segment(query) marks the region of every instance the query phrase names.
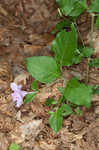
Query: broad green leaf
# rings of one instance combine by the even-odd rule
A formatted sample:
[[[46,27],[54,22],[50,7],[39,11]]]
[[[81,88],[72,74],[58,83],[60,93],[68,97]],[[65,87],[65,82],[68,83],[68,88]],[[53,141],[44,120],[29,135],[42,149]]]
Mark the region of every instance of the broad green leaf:
[[[56,133],[60,130],[62,126],[63,118],[61,112],[60,113],[59,109],[55,112],[51,112],[50,114],[49,123],[51,127]]]
[[[81,51],[84,57],[90,57],[93,53],[94,49],[89,47],[85,47],[81,49],[83,51]]]
[[[32,86],[32,90],[36,91],[37,89],[37,80],[34,80],[32,83],[31,88]]]
[[[18,144],[14,143],[12,143],[9,148],[9,150],[20,150],[20,146]]]
[[[73,0],[56,0],[57,4],[58,2],[59,7],[62,12],[63,13],[67,15],[71,12],[73,4],[74,4]]]
[[[99,0],[93,0],[91,5],[88,11],[91,12],[99,12]]]
[[[34,78],[39,81],[43,83],[49,83],[57,79],[60,75],[60,70],[58,65],[57,65],[55,60],[54,59],[54,58],[47,56],[33,56],[35,57],[26,58],[26,63],[27,69]]]
[[[99,15],[96,20],[96,26],[98,29],[99,31]]]
[[[47,107],[48,106],[51,106],[52,104],[56,104],[56,100],[52,98],[49,98],[46,102]]]
[[[70,16],[76,16],[76,17],[80,15],[80,14],[86,10],[87,10],[88,7],[85,1],[86,0],[75,0],[74,6],[73,4],[74,7],[71,11]],[[73,1],[74,1],[74,0],[73,0]]]
[[[64,30],[58,33],[55,40],[52,42],[52,51],[54,52],[56,61],[61,65],[65,66],[69,66],[72,65],[72,61],[75,55],[75,52],[77,48],[77,40],[75,28],[73,24],[72,23],[71,30],[70,32],[67,32]]]
[[[88,8],[86,1],[87,0],[56,0],[56,2],[57,2],[62,13],[67,16],[76,16],[76,17],[80,15],[84,10]]]
[[[68,20],[65,20],[61,21],[57,24],[55,30],[51,33],[54,34],[55,34],[63,29],[67,27],[70,27],[71,22]]]
[[[62,114],[62,116],[67,116],[73,113],[73,112],[70,106],[66,104],[62,104],[62,105],[59,109],[59,110]]]
[[[65,98],[70,102],[76,105],[80,105],[85,106],[89,108],[91,106],[92,96],[92,87],[90,86],[86,86],[85,84],[81,83],[76,79],[75,78],[73,79],[68,82],[66,87],[64,93]]]
[[[37,91],[35,91],[35,92],[27,94],[24,100],[24,103],[28,103],[33,101],[37,93]]]
[[[94,58],[96,59],[92,59],[89,64],[90,67],[95,67],[99,68],[99,58]]]

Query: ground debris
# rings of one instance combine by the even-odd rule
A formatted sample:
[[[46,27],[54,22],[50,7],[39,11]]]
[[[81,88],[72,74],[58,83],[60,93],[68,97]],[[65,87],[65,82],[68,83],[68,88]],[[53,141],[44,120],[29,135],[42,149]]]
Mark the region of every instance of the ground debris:
[[[59,21],[56,17],[58,13],[57,10],[56,1],[54,0],[14,0],[0,0],[0,150],[7,150],[9,145],[14,142],[18,143],[20,145],[22,150],[99,150],[99,95],[93,95],[92,105],[90,109],[83,109],[83,115],[81,116],[72,115],[64,119],[63,125],[61,130],[57,134],[53,132],[48,123],[49,114],[50,108],[45,105],[46,100],[51,97],[55,98],[57,102],[61,95],[57,87],[64,87],[64,80],[59,79],[52,84],[45,85],[39,84],[40,90],[36,97],[34,101],[27,104],[23,104],[21,108],[16,108],[12,100],[11,95],[10,83],[15,82],[22,85],[24,91],[25,90],[31,92],[31,84],[34,79],[30,75],[26,70],[24,58],[35,56],[54,56],[51,50],[51,46],[52,40],[56,37],[50,33],[55,29],[55,24]],[[63,67],[63,76],[66,83],[70,79],[74,77],[78,77],[81,81],[85,81],[86,75],[87,60],[83,59],[79,65],[74,65],[68,68]],[[81,17],[78,18],[77,23],[81,32],[85,45],[89,45],[90,36],[89,32],[91,19],[89,15],[84,13]],[[94,67],[89,69],[89,85],[99,85],[99,80],[98,69]],[[99,50],[99,31],[96,29],[94,29],[94,36],[93,48],[95,49],[93,57],[98,58]],[[85,25],[87,21],[88,25]]]

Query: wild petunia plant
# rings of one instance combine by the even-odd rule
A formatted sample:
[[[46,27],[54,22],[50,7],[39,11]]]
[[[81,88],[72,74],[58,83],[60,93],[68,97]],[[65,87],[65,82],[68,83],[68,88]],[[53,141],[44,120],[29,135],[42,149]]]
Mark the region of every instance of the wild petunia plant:
[[[79,64],[83,57],[89,58],[88,59],[88,65],[90,62],[90,58],[93,53],[92,43],[93,39],[93,37],[94,17],[97,16],[97,12],[99,12],[99,0],[93,0],[90,6],[89,7],[86,0],[56,0],[57,3],[59,7],[58,10],[61,21],[56,25],[56,29],[51,33],[56,34],[56,38],[53,40],[51,49],[54,53],[54,57],[44,56],[34,56],[30,58],[26,58],[26,65],[27,69],[33,77],[36,80],[42,83],[49,83],[53,82],[58,78],[60,78],[62,74],[61,69],[63,66],[68,67],[66,66],[71,66],[73,64]],[[78,79],[74,78],[70,80],[69,80],[67,84],[63,87],[59,88],[59,92],[60,91],[62,96],[60,98],[57,104],[56,101],[52,99],[46,102],[47,106],[53,105],[54,109],[48,113],[50,114],[49,123],[52,129],[57,133],[60,129],[62,126],[63,117],[65,116],[65,117],[73,113],[76,114],[82,114],[80,107],[83,106],[90,108],[92,99],[93,90],[92,86],[86,85],[85,83],[81,83]],[[90,14],[92,18],[91,25],[91,32],[90,34],[91,38],[89,47],[84,46],[82,38],[81,39],[82,41],[82,46],[79,46],[78,42],[77,41],[77,35],[78,28],[76,22],[77,19],[80,14],[84,12],[85,11]],[[85,78],[87,85],[88,83],[89,64],[87,67],[86,80]],[[96,23],[97,27],[99,27],[99,16]],[[30,96],[33,97],[33,100],[36,93]],[[81,38],[80,32],[78,32],[78,35],[79,33]]]

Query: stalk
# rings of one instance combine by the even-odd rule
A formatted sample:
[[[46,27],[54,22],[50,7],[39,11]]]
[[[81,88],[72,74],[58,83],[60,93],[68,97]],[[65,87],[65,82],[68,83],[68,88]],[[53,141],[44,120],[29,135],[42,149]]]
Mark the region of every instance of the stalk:
[[[90,43],[90,47],[92,47],[93,43],[93,36],[94,26],[94,22],[95,16],[96,15],[92,14],[91,27],[91,36]]]
[[[91,14],[92,19],[91,20],[91,30],[90,37],[91,35],[90,42],[90,47],[92,47],[93,43],[93,35],[94,27],[94,23],[95,15],[93,14]],[[88,58],[88,61],[86,75],[86,83],[88,83],[89,73],[89,65],[88,65],[90,62],[91,58]]]
[[[83,45],[84,48],[84,43],[82,37],[82,36],[76,23],[75,21],[76,28],[80,38]]]

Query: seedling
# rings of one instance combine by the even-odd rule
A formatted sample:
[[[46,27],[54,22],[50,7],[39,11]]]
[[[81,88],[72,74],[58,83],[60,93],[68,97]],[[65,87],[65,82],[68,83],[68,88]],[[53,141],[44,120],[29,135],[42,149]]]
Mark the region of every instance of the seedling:
[[[20,146],[18,144],[14,143],[13,143],[9,146],[9,150],[21,150]]]

